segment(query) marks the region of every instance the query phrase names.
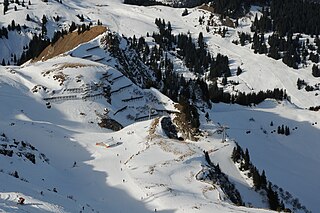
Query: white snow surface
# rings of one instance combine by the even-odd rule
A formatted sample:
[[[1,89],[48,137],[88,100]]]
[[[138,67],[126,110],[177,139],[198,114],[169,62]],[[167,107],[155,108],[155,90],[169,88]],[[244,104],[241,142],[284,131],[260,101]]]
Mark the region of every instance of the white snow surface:
[[[46,92],[39,92],[34,94],[30,91],[35,84],[46,83],[48,90],[54,89],[59,90],[60,85],[49,77],[40,74],[46,66],[46,72],[50,65],[54,68],[66,62],[72,63],[72,58],[63,57],[22,67],[1,68],[1,95],[5,105],[1,104],[0,113],[1,119],[0,124],[1,130],[9,141],[24,141],[31,144],[49,159],[49,164],[36,158],[36,165],[24,158],[20,158],[15,154],[11,157],[1,155],[1,170],[0,174],[1,182],[7,183],[1,186],[1,202],[0,209],[5,212],[77,212],[83,209],[87,211],[100,212],[110,211],[115,212],[148,212],[156,209],[161,212],[173,212],[194,211],[198,209],[204,212],[208,212],[214,209],[218,212],[236,212],[246,207],[236,207],[219,199],[219,193],[211,185],[197,181],[194,176],[201,168],[203,161],[202,150],[208,148],[209,144],[205,142],[182,142],[168,139],[153,129],[159,129],[156,120],[135,123],[118,132],[113,132],[101,129],[95,124],[98,115],[90,112],[99,109],[102,103],[98,101],[69,100],[51,103],[52,108],[48,110],[41,96]],[[86,63],[87,67],[77,68],[77,74],[82,74],[84,80],[96,79],[103,67],[89,61],[77,60],[78,63]],[[59,70],[70,76],[63,86],[69,85],[74,75],[74,68],[67,68]],[[109,148],[95,145],[100,142],[104,142],[117,145]],[[16,204],[19,197],[23,197],[27,200],[24,206]],[[19,180],[8,174],[18,170]],[[86,119],[78,113],[82,111],[86,112]],[[214,140],[218,147],[222,145],[218,140]],[[255,212],[264,210],[250,209],[248,211]],[[8,143],[2,140],[2,144]]]
[[[13,11],[14,4],[10,4],[8,14],[0,16],[0,24],[6,26],[13,19],[21,25],[25,24],[33,31],[39,32],[39,26],[42,15],[46,14],[49,21],[48,36],[52,36],[54,27],[69,26],[72,20],[80,24],[77,14],[84,14],[86,23],[101,21],[113,31],[129,36],[142,36],[157,30],[154,19],[161,18],[171,22],[174,33],[189,32],[196,38],[202,31],[212,53],[226,54],[231,60],[232,73],[239,65],[245,71],[242,75],[230,78],[241,83],[234,88],[246,92],[272,89],[276,87],[285,89],[290,97],[293,104],[268,100],[258,106],[250,108],[236,105],[216,104],[208,111],[212,122],[206,122],[202,113],[201,129],[209,134],[197,142],[173,140],[166,138],[156,119],[140,122],[135,122],[128,118],[128,114],[139,117],[148,115],[148,107],[175,110],[173,102],[155,89],[143,90],[134,85],[112,96],[111,104],[102,98],[82,100],[83,94],[67,94],[66,89],[81,88],[98,83],[103,73],[108,72],[113,73],[112,78],[122,75],[111,63],[107,65],[69,56],[60,56],[45,62],[39,62],[18,67],[12,66],[0,67],[0,134],[5,133],[9,140],[25,141],[31,144],[49,159],[49,163],[43,161],[37,156],[35,164],[15,154],[11,157],[0,155],[0,191],[0,212],[148,212],[156,210],[161,212],[270,212],[263,197],[252,189],[252,181],[247,179],[236,167],[230,159],[235,140],[242,146],[249,149],[251,159],[260,171],[265,170],[268,178],[275,184],[299,198],[302,204],[315,213],[318,209],[317,191],[320,187],[318,166],[320,162],[319,152],[320,120],[319,112],[304,110],[309,107],[320,105],[320,98],[314,93],[296,89],[297,78],[306,79],[310,85],[320,82],[311,76],[311,66],[297,70],[289,68],[281,62],[262,55],[255,55],[249,46],[239,47],[230,42],[237,36],[235,30],[230,30],[230,37],[225,38],[206,32],[204,27],[198,25],[198,17],[206,12],[195,8],[189,10],[190,15],[181,17],[183,10],[160,6],[144,7],[125,5],[119,0],[111,0],[107,2],[100,0],[82,1],[78,0],[64,1],[62,5],[55,1],[43,2],[39,0],[33,0],[28,10],[18,5],[18,11]],[[214,163],[219,163],[221,170],[226,173],[239,190],[245,203],[250,203],[256,208],[238,207],[223,199],[224,195],[218,187],[196,180],[195,176],[201,169],[204,163],[203,150],[211,150],[210,157]],[[18,36],[16,32],[10,32],[9,39],[0,39],[1,52],[0,59],[11,60],[11,53],[21,53],[23,46],[29,42],[30,34],[27,30],[22,32],[23,36]],[[117,132],[100,128],[97,124],[106,107],[110,110],[108,115],[127,127]],[[227,142],[221,144],[221,135],[214,133],[218,122],[229,126]],[[125,105],[121,100],[138,95],[143,95],[143,99],[130,104],[124,113],[113,114]],[[298,127],[288,137],[270,132],[282,124],[287,125],[292,129]],[[51,109],[47,109],[44,98],[73,95],[80,99],[51,101]],[[129,79],[122,77],[112,87],[112,91],[132,83]],[[62,85],[52,77],[61,72],[67,76]],[[100,142],[116,145],[109,148],[95,145]],[[83,46],[79,45],[73,52],[83,55]],[[17,205],[20,196],[26,198],[26,205]],[[62,18],[62,22],[58,24],[54,22],[52,17],[57,15]],[[188,77],[192,77],[191,73],[185,73],[177,61],[177,68]],[[18,170],[20,180],[8,174]],[[29,23],[25,19],[27,13],[34,21]],[[99,40],[95,40],[83,45],[91,45]],[[97,49],[96,56],[101,58],[101,53]],[[243,22],[243,30],[247,30],[247,24]],[[63,66],[72,63],[79,66]],[[36,85],[37,92],[32,92]],[[275,126],[270,126],[272,120]],[[2,145],[8,142],[0,141]],[[0,4],[0,11],[4,10]],[[152,102],[155,97],[158,101]]]

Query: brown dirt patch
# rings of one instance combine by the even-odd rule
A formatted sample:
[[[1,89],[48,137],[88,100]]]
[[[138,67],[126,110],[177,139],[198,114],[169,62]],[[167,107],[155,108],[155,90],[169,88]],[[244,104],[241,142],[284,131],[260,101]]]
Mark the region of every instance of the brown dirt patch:
[[[91,29],[80,34],[79,35],[76,31],[62,37],[55,43],[52,45],[50,45],[44,49],[40,55],[32,61],[34,62],[42,60],[44,61],[49,59],[66,52],[74,48],[80,44],[88,42],[104,32],[108,29],[104,26],[95,26],[91,28]]]
[[[173,123],[175,123],[177,127],[179,132],[183,134],[183,138],[188,139],[195,141],[197,140],[196,135],[196,129],[190,127],[190,126],[186,118],[186,114],[184,113],[183,112],[183,106],[179,104],[175,104],[175,108],[179,110],[181,112],[175,115],[178,115],[173,119]]]
[[[199,5],[199,9],[205,10],[210,12],[214,13],[215,11],[214,7],[210,6],[206,5],[208,4],[204,4],[200,6]]]
[[[86,67],[95,66],[93,65],[88,64],[74,63],[63,63],[65,64],[60,64],[59,68],[62,70],[62,69],[69,68],[79,68]]]

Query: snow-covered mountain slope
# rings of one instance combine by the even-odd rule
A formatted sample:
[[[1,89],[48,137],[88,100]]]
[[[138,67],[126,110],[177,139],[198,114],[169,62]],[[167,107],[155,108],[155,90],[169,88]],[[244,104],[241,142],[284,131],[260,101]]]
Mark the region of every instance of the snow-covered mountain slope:
[[[76,212],[80,211],[103,212],[107,210],[114,211],[148,212],[156,209],[165,212],[201,211],[206,212],[214,210],[218,212],[237,212],[245,207],[239,208],[220,199],[221,193],[208,184],[197,181],[194,176],[199,171],[204,163],[202,150],[213,146],[207,142],[191,143],[168,139],[163,133],[158,119],[133,124],[118,132],[112,132],[100,129],[96,124],[97,120],[96,111],[102,110],[102,104],[112,108],[102,100],[60,100],[54,103],[52,101],[50,110],[41,98],[55,91],[54,96],[63,91],[62,87],[75,86],[77,82],[72,81],[75,75],[82,75],[81,81],[87,82],[96,79],[109,68],[90,61],[77,59],[77,69],[71,66],[76,64],[71,57],[61,57],[44,62],[40,62],[20,68],[14,67],[1,69],[1,98],[7,104],[2,104],[0,110],[1,142],[2,150],[13,150],[12,156],[1,154],[1,181],[7,184],[1,186],[1,201],[0,210],[7,212]],[[61,85],[51,77],[58,70],[67,76]],[[34,163],[18,153],[32,153],[35,157]],[[16,205],[19,196],[26,199],[25,205]],[[212,138],[217,147],[224,146],[219,140]],[[264,212],[264,210],[248,209],[249,212]],[[37,85],[37,92],[32,92],[33,85]],[[47,84],[45,91],[40,85]],[[225,166],[234,165],[230,163]]]
[[[123,127],[136,121],[164,113],[177,111],[173,105],[174,103],[163,97],[157,92],[151,89],[147,90],[142,90],[127,78],[123,74],[109,66],[83,59],[67,56],[65,57],[60,57],[44,62],[27,65],[22,68],[14,67],[10,67],[3,69],[1,76],[1,81],[5,84],[14,85],[18,83],[19,87],[23,87],[25,95],[35,97],[39,104],[43,106],[43,114],[34,116],[39,117],[46,117],[45,113],[54,113],[57,109],[67,116],[70,116],[70,121],[86,123],[90,126],[91,124],[100,122],[104,119],[112,119],[118,121]],[[74,102],[89,102],[78,108],[73,108]],[[61,122],[59,116],[51,116],[57,121]],[[2,91],[6,98],[12,93],[5,94],[6,92]],[[149,107],[153,111],[149,113]]]
[[[72,22],[79,24],[101,21],[110,31],[46,61],[29,62],[21,66],[0,66],[0,145],[1,150],[0,159],[0,181],[4,183],[0,187],[0,212],[148,212],[156,210],[162,212],[269,212],[266,196],[254,190],[252,180],[239,170],[230,157],[236,142],[250,152],[251,160],[260,171],[265,170],[268,179],[289,193],[291,199],[298,198],[307,209],[318,212],[317,190],[320,186],[318,181],[320,173],[316,170],[320,161],[318,139],[320,135],[320,113],[305,110],[311,106],[320,106],[318,91],[297,90],[296,82],[298,78],[306,80],[310,85],[319,84],[318,80],[311,75],[311,65],[295,70],[288,67],[281,62],[253,52],[249,46],[237,46],[231,42],[238,38],[237,31],[248,31],[251,21],[258,8],[253,8],[251,17],[243,18],[238,29],[229,28],[226,38],[213,33],[221,24],[216,16],[218,27],[210,27],[209,33],[198,21],[200,16],[210,17],[208,12],[197,8],[189,9],[188,16],[181,16],[183,9],[160,6],[144,7],[125,5],[119,0],[104,1],[100,0],[83,1],[75,0],[64,2],[32,0],[28,8],[12,3],[5,15],[0,15],[2,26],[7,26],[14,19],[16,24],[27,25],[25,30],[9,32],[8,38],[0,38],[0,60],[14,64],[14,54],[18,57],[29,42],[33,33],[40,33],[43,14],[47,17],[47,37],[52,38],[55,30],[68,29]],[[152,79],[153,75],[147,67],[126,70],[108,50],[102,38],[110,33],[119,37],[122,51],[130,54],[125,37],[139,37],[158,30],[154,22],[157,17],[171,22],[173,34],[189,33],[195,38],[202,32],[212,54],[222,53],[229,56],[232,75],[229,80],[239,81],[239,85],[227,86],[225,90],[250,92],[278,88],[285,89],[292,103],[268,100],[255,107],[241,107],[237,105],[214,104],[212,109],[205,109],[200,114],[202,135],[197,142],[170,139],[165,135],[158,118],[164,114],[174,118],[176,110],[172,101],[155,89],[142,89],[144,79]],[[206,168],[206,162],[203,154],[204,150],[208,151],[212,162],[218,164],[240,193],[246,207],[238,207],[231,203],[220,186],[207,181],[200,181],[199,177]],[[179,58],[175,58],[174,69],[188,78],[195,78]],[[221,143],[218,123],[229,126],[227,142]],[[285,136],[276,133],[277,126],[288,125],[292,134]],[[105,120],[112,120],[112,126],[116,129],[125,128],[116,132],[99,126],[110,126]],[[16,205],[19,197],[26,198],[26,205]],[[239,76],[235,75],[238,65],[245,71]],[[154,41],[149,37],[147,42],[154,45]],[[25,21],[28,13],[32,21]],[[211,121],[205,119],[207,111]],[[77,16],[84,16],[83,23]],[[300,209],[295,212],[306,212]],[[1,3],[0,11],[4,10]]]
[[[320,118],[317,113],[299,109],[287,103],[278,103],[274,101],[267,101],[255,108],[250,108],[221,104],[214,106],[210,114],[213,121],[228,125],[230,129],[228,131],[229,138],[236,141],[242,146],[248,148],[251,159],[257,167],[266,171],[266,174],[269,179],[280,187],[289,190],[292,195],[297,198],[311,210],[315,211],[317,206],[317,200],[314,195],[314,189],[320,187],[318,180],[319,175],[315,169],[320,160],[316,150],[320,150],[318,140],[320,129]],[[286,136],[277,133],[277,127],[283,125],[290,127],[290,135]]]
[[[287,94],[291,97],[291,101],[298,106],[302,108],[307,108],[320,105],[320,99],[316,96],[318,91],[307,92],[304,90],[298,90],[296,83],[298,78],[306,80],[309,85],[314,85],[320,82],[311,75],[312,65],[296,70],[292,69],[288,67],[279,60],[275,60],[264,55],[257,55],[247,46],[242,47],[231,43],[237,36],[237,31],[248,31],[251,22],[244,18],[237,30],[229,28],[229,36],[222,38],[211,30],[207,34],[205,26],[199,24],[198,20],[201,15],[206,17],[211,14],[207,11],[196,9],[189,9],[189,16],[181,16],[183,9],[160,6],[142,7],[131,5],[123,5],[121,1],[115,0],[110,1],[107,5],[98,0],[88,2],[68,1],[61,4],[54,1],[46,3],[34,0],[28,9],[22,8],[17,11],[9,10],[6,15],[1,15],[4,27],[14,19],[16,24],[25,25],[29,28],[21,31],[21,37],[17,31],[9,31],[9,39],[0,39],[2,49],[0,57],[12,63],[13,58],[10,54],[15,54],[18,59],[23,48],[29,40],[28,31],[40,33],[42,14],[48,14],[47,34],[49,38],[52,38],[54,30],[63,28],[68,29],[72,21],[79,24],[97,23],[99,19],[100,21],[113,31],[129,37],[135,35],[136,37],[145,36],[147,32],[151,33],[158,30],[154,22],[157,17],[171,22],[174,34],[190,32],[196,38],[200,32],[204,33],[205,40],[208,44],[213,54],[221,53],[231,57],[231,70],[235,75],[238,65],[244,70],[243,74],[229,79],[241,83],[233,89],[248,92],[279,88],[286,89]],[[29,13],[36,18],[38,22],[27,21],[23,18]],[[85,15],[84,22],[81,22],[77,15]],[[53,18],[57,16],[62,18],[56,23]],[[253,9],[252,20],[255,13]],[[42,10],[37,10],[40,6]],[[52,14],[50,11],[56,11]]]

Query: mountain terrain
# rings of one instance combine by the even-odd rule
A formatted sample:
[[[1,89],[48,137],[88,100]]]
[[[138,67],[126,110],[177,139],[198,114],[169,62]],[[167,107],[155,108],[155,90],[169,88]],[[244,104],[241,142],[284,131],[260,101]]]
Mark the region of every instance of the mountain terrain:
[[[318,206],[317,192],[320,188],[319,173],[320,99],[319,28],[310,26],[320,20],[311,21],[307,14],[316,14],[318,4],[295,0],[293,4],[305,6],[301,24],[289,9],[284,17],[293,26],[286,26],[284,20],[276,18],[278,4],[272,1],[153,1],[147,4],[140,1],[100,0],[82,1],[50,0],[10,1],[4,0],[0,6],[0,95],[1,99],[0,110],[0,212],[7,212],[284,212],[317,212]],[[19,204],[19,197],[25,198],[24,204]],[[288,7],[287,1],[283,1],[283,8]]]

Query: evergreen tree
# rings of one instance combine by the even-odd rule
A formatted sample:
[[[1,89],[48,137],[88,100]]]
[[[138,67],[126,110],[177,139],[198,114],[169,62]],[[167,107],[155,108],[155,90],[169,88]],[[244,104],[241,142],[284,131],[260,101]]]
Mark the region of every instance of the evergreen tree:
[[[225,85],[223,86],[227,85],[227,76],[224,76],[222,80],[222,85]]]
[[[241,68],[239,67],[238,66],[236,75],[238,76],[243,72]]]
[[[188,15],[188,11],[187,8],[185,8],[182,14],[182,16],[184,16]]]
[[[241,154],[240,150],[241,148],[237,145],[238,146],[234,147],[231,157],[234,163],[239,162],[240,158],[241,158]]]
[[[4,4],[3,2],[4,7],[3,14],[6,15],[4,14],[8,11],[9,1],[10,0],[4,0]]]
[[[277,192],[273,191],[270,181],[268,187],[267,191],[267,195],[269,203],[269,206],[271,210],[278,210],[280,206],[279,200]]]
[[[261,187],[261,182],[259,172],[256,167],[253,167],[252,176],[253,180],[253,184],[254,184],[256,190],[259,190]]]
[[[283,124],[281,127],[281,132],[279,133],[284,134],[285,133],[284,126]]]
[[[198,45],[202,50],[204,47],[204,43],[203,36],[202,32],[200,32],[198,38]]]
[[[315,63],[312,68],[312,75],[315,77],[320,77],[320,69],[319,68]]]
[[[42,20],[42,36],[45,36],[47,33],[46,22],[47,24],[47,19],[45,15],[43,15]]]
[[[287,136],[290,135],[290,130],[288,126],[286,126],[285,129],[285,133],[283,133]]]
[[[265,173],[265,171],[263,170],[261,175],[260,178],[261,188],[266,189],[267,187],[267,179]]]
[[[244,161],[243,168],[244,170],[248,170],[250,165],[250,158],[248,149],[246,147],[245,153],[243,157]]]

